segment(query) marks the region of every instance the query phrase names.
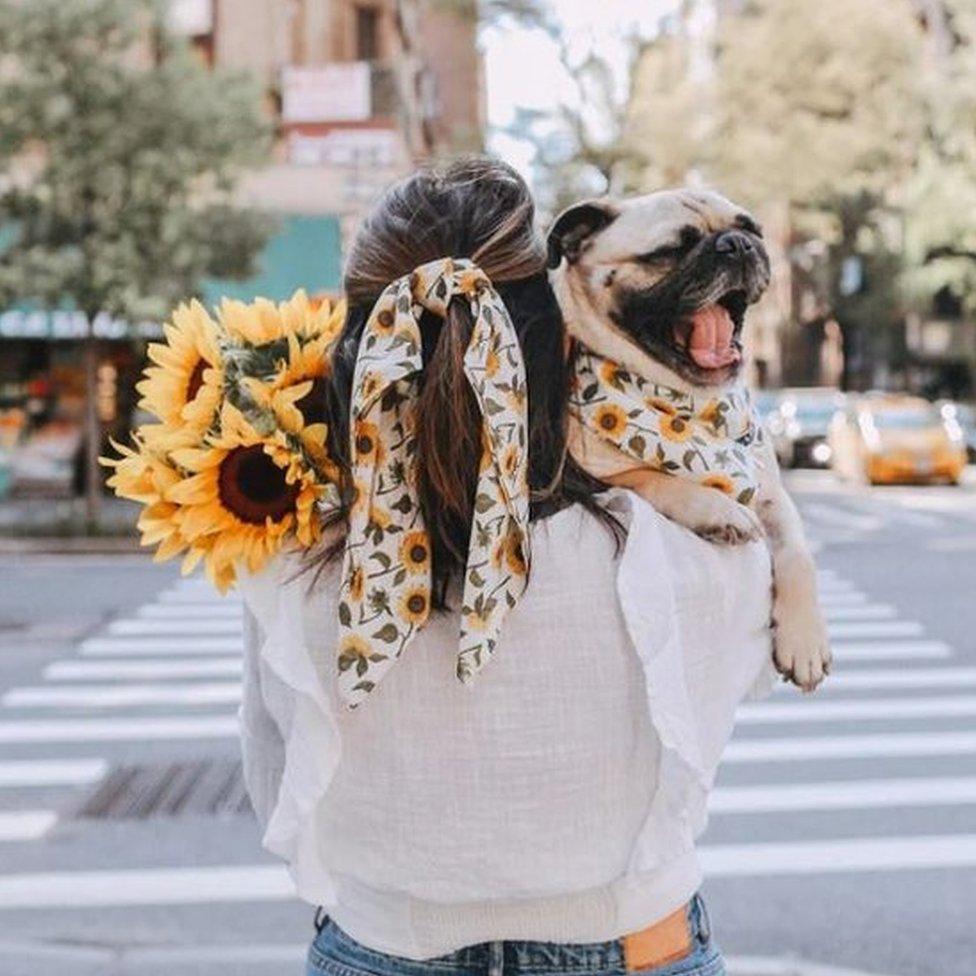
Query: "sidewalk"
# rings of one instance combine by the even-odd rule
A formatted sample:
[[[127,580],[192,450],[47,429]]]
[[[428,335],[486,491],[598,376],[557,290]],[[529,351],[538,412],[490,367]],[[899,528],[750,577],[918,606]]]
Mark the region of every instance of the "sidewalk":
[[[99,533],[88,535],[85,524],[85,508],[83,499],[20,498],[0,500],[0,554],[24,553],[131,552],[140,550],[134,526],[140,507],[134,503],[106,495],[102,501]]]

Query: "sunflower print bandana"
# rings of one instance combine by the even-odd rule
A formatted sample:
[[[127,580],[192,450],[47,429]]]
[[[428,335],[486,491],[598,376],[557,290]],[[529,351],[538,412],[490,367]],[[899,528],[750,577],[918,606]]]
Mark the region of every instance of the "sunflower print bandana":
[[[415,401],[423,365],[419,321],[424,309],[444,319],[452,299],[468,302],[474,323],[462,366],[482,414],[482,451],[463,589],[457,677],[467,685],[492,655],[503,620],[525,589],[529,560],[527,454],[527,394],[525,369],[519,342],[506,308],[485,274],[469,260],[442,259],[422,266],[388,286],[374,306],[360,341],[353,383],[350,438],[354,494],[345,549],[339,607],[338,684],[340,697],[351,707],[358,705],[375,687],[429,618],[431,598],[431,549],[415,485]]]
[[[752,504],[759,484],[760,457],[756,447],[762,442],[761,428],[747,389],[740,385],[718,396],[706,397],[647,382],[625,368],[582,347],[577,347],[570,407],[571,415],[592,433],[642,464],[725,492],[744,505]]]

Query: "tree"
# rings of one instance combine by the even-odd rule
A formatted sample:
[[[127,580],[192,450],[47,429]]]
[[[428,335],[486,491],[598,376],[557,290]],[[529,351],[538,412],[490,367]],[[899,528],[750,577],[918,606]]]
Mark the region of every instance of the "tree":
[[[174,303],[197,293],[208,274],[247,276],[269,230],[265,217],[234,206],[233,189],[241,168],[261,161],[269,146],[270,126],[262,113],[260,88],[246,76],[209,69],[190,49],[166,31],[163,9],[149,0],[0,0],[0,225],[12,230],[12,242],[0,252],[0,301],[35,301],[47,307],[73,307],[84,313],[90,326],[85,348],[87,395],[86,436],[86,497],[89,523],[97,523],[101,480],[97,462],[101,434],[95,409],[96,342],[92,324],[101,311],[133,322],[162,319]]]
[[[732,197],[767,215],[772,246],[789,268],[795,252],[813,237],[826,244],[819,252],[830,267],[816,276],[828,292],[804,304],[794,290],[791,317],[796,327],[801,304],[815,307],[814,325],[829,315],[839,319],[852,353],[859,347],[858,334],[899,318],[898,261],[891,256],[902,252],[900,209],[926,135],[925,96],[919,84],[924,36],[910,3],[887,0],[818,0],[754,0],[719,21],[712,38],[672,30],[648,47],[636,74],[628,128],[628,142],[638,146],[649,162],[637,185],[649,188],[690,178],[719,186]],[[854,291],[841,271],[853,264],[866,272]],[[804,343],[792,343],[801,356]]]

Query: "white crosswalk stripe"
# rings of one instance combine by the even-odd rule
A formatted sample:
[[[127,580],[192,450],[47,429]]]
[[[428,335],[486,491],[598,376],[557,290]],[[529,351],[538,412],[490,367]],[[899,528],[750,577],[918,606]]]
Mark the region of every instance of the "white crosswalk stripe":
[[[91,784],[102,778],[108,770],[108,763],[100,759],[84,759],[80,760],[62,759],[33,759],[29,760],[15,760],[0,762],[0,788],[52,786],[74,786]]]
[[[72,708],[120,708],[144,705],[197,705],[239,703],[241,695],[240,682],[201,682],[175,684],[72,685],[67,687],[29,687],[12,689],[0,698],[0,704],[7,707]]]
[[[870,642],[856,641],[832,641],[832,648],[834,655],[839,662],[851,662],[905,660],[905,661],[918,660],[946,659],[952,656],[952,647],[943,641],[920,639],[916,640],[879,641]]]
[[[728,787],[716,789],[711,796],[709,808],[713,814],[730,814],[873,808],[899,806],[920,806],[976,803],[976,777],[917,777],[908,779],[872,780],[850,782],[835,781],[779,786]]]
[[[789,737],[754,739],[737,739],[730,743],[723,755],[723,763],[730,764],[776,762],[797,762],[813,760],[923,757],[976,755],[976,732],[924,732],[920,733],[890,733],[866,735],[846,735]]]
[[[107,660],[60,661],[48,665],[43,672],[44,680],[52,681],[182,679],[189,678],[240,676],[242,669],[240,656],[234,657],[208,657],[201,660],[155,658],[147,660],[134,660],[114,658]]]
[[[848,700],[808,700],[742,705],[737,716],[739,723],[746,725],[786,722],[795,723],[847,720],[934,718],[959,716],[964,717],[976,716],[976,696],[942,696],[922,698],[879,698]]]

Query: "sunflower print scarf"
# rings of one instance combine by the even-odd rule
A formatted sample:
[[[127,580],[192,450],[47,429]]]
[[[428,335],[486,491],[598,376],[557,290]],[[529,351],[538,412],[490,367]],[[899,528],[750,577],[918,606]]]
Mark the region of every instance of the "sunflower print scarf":
[[[761,463],[756,448],[762,441],[761,427],[745,386],[737,386],[718,396],[706,397],[647,382],[616,363],[580,346],[576,349],[570,413],[587,430],[640,463],[727,493],[743,505],[750,505],[756,497]]]
[[[466,300],[473,315],[473,330],[462,365],[481,412],[483,445],[463,587],[457,677],[467,685],[492,656],[502,623],[525,589],[529,562],[527,454],[527,395],[525,369],[518,338],[505,306],[486,275],[470,261],[448,258],[429,263],[388,285],[374,307],[360,340],[353,380],[350,440],[354,495],[345,547],[339,605],[338,688],[344,703],[354,708],[371,692],[429,618],[431,598],[431,549],[415,485],[415,401],[423,365],[419,321],[425,309],[444,319],[451,300]]]

